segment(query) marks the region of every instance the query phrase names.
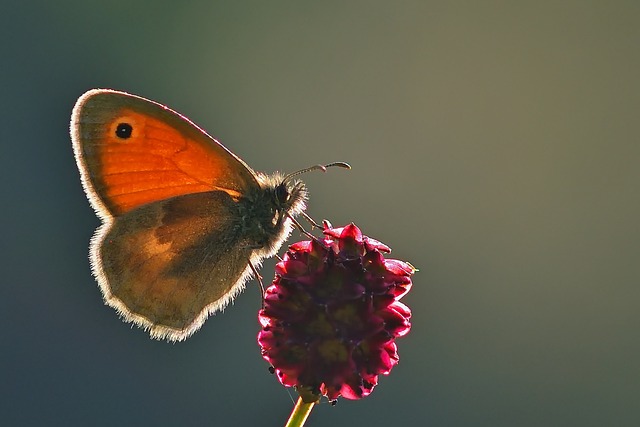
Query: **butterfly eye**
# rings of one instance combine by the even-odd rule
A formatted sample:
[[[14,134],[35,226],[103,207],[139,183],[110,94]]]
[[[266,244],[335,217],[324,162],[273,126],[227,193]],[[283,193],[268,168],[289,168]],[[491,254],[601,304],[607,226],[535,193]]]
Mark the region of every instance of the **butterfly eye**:
[[[284,203],[288,200],[290,195],[287,187],[286,184],[282,183],[276,187],[275,192],[276,197],[279,203]]]
[[[130,138],[132,134],[133,128],[130,123],[119,123],[115,131],[116,136],[121,139],[126,139]]]

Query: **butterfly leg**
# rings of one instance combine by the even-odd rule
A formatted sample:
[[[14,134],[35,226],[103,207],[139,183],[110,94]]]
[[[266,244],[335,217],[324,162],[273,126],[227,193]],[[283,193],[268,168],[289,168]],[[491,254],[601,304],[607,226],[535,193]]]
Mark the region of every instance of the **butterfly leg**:
[[[259,284],[261,292],[261,298],[263,307],[264,309],[264,304],[265,290],[261,275],[260,274],[257,269],[251,261],[250,259],[247,259],[249,265],[254,274],[255,277]]]
[[[319,224],[305,212],[303,211],[302,210],[301,215],[311,224],[312,228],[315,227],[321,229],[322,227],[323,226]]]
[[[305,230],[299,222],[292,216],[287,214],[288,218],[292,221],[293,224],[300,232],[308,237],[313,240],[316,240],[317,238],[309,232]]]

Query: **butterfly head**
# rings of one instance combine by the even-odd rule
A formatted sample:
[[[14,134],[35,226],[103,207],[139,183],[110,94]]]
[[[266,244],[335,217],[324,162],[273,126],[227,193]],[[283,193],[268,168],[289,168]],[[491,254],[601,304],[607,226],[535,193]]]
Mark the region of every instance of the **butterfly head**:
[[[307,191],[305,184],[296,177],[307,172],[316,170],[325,171],[329,167],[351,168],[347,163],[338,162],[325,165],[317,165],[284,175],[277,173],[271,176],[258,174],[257,178],[261,191],[259,197],[264,200],[253,202],[255,218],[260,216],[261,220],[244,225],[248,229],[253,229],[256,245],[262,249],[262,256],[272,256],[289,236],[293,227],[294,218],[306,209]]]
[[[341,162],[337,162],[326,165],[316,165],[290,173],[284,176],[278,174],[270,179],[272,184],[275,183],[274,190],[274,201],[279,210],[286,214],[297,215],[305,209],[305,202],[307,199],[307,192],[306,187],[302,181],[295,179],[298,175],[317,170],[325,171],[330,167],[340,167],[350,169],[348,164]]]
[[[243,225],[246,234],[259,251],[259,255],[263,257],[271,256],[284,242],[289,235],[293,227],[291,219],[301,213],[306,208],[307,192],[305,184],[301,181],[292,179],[277,173],[273,175],[266,175],[258,173],[256,177],[260,188],[259,192],[250,196],[248,203],[244,204]]]
[[[270,176],[262,175],[257,176],[264,195],[267,199],[264,204],[270,207],[271,222],[276,226],[281,223],[289,216],[295,217],[305,210],[308,193],[305,184],[301,181],[277,173]]]

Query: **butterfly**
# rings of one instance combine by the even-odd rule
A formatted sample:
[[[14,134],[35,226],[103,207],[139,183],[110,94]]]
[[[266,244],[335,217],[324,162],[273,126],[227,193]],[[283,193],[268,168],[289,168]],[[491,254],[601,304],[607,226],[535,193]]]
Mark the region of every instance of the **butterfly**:
[[[90,249],[91,267],[106,304],[114,308],[126,322],[131,322],[147,330],[153,338],[180,341],[186,339],[199,329],[209,315],[222,309],[242,291],[246,281],[265,258],[273,256],[292,232],[297,214],[303,216],[308,195],[304,183],[294,178],[300,173],[330,166],[350,167],[344,163],[316,166],[287,175],[278,174],[268,175],[253,171],[248,165],[187,118],[159,103],[123,92],[105,89],[93,89],[82,95],[73,108],[70,129],[73,148],[83,187],[92,206],[102,221],[91,240]]]

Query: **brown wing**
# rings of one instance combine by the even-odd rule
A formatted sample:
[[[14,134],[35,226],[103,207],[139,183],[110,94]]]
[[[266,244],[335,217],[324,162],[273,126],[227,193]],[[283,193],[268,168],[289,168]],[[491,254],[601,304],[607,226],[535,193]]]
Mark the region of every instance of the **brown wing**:
[[[104,218],[120,215],[145,204],[180,195],[217,190],[223,190],[235,197],[258,185],[253,171],[243,162],[218,142],[183,116],[155,102],[122,92],[98,89],[89,91],[79,98],[73,110],[71,125],[71,133],[77,163],[81,173],[85,189],[94,208]]]
[[[226,191],[216,191],[186,195],[142,206],[115,218],[112,225],[104,224],[91,243],[92,266],[107,304],[115,308],[126,321],[133,322],[150,331],[153,338],[165,338],[172,341],[185,339],[198,330],[209,314],[222,308],[240,292],[250,271],[247,261],[253,252],[241,239],[234,215],[237,209],[236,203]]]

